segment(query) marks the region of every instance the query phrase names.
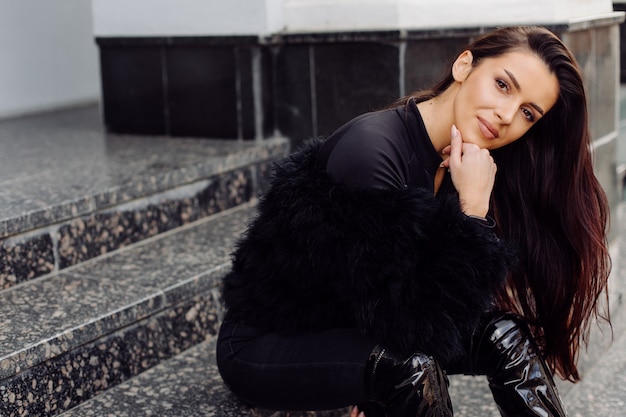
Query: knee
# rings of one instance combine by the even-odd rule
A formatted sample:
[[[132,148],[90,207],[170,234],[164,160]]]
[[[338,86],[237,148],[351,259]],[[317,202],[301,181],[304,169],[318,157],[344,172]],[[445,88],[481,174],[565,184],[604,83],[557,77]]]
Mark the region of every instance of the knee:
[[[517,361],[526,360],[530,357],[540,354],[528,327],[520,317],[510,313],[498,313],[485,320],[472,344],[471,353],[472,371],[476,374],[483,374],[489,376],[498,372],[505,366]]]

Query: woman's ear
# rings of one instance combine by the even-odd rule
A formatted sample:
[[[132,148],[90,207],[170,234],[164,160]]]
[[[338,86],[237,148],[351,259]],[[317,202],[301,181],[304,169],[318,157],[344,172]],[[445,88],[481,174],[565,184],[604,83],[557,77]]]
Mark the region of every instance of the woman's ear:
[[[473,57],[471,51],[465,50],[459,55],[455,61],[452,66],[452,75],[455,81],[462,82],[467,78],[472,69]]]

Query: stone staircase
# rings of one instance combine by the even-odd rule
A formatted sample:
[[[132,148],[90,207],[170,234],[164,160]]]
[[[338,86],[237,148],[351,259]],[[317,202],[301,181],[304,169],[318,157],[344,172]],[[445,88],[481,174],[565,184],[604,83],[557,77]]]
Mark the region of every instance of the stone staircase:
[[[0,256],[0,416],[213,416],[220,417],[250,415],[255,417],[302,416],[345,417],[347,409],[318,412],[278,412],[248,408],[233,397],[221,381],[214,360],[215,335],[219,327],[222,310],[218,296],[220,279],[230,267],[229,252],[254,212],[255,197],[266,188],[265,178],[272,161],[289,152],[289,142],[283,138],[249,142],[108,135],[101,132],[97,108],[88,108],[0,122],[0,183],[0,231],[2,238]],[[583,410],[590,403],[580,399],[598,395],[615,381],[615,364],[626,350],[622,296],[626,274],[621,262],[615,262],[611,294],[616,338],[609,348],[608,339],[595,332],[589,354],[583,358],[583,368],[589,380],[575,386],[562,383],[560,388],[573,416],[621,416],[624,408],[608,401],[592,415]],[[469,417],[498,416],[483,377],[452,376],[451,391],[457,415]],[[616,261],[625,255],[621,217],[613,223],[619,230],[611,246]]]
[[[3,186],[0,199],[0,268],[0,416],[38,416],[59,414],[200,343],[211,340],[219,327],[221,307],[217,296],[220,279],[230,266],[230,250],[253,212],[255,196],[262,192],[270,163],[288,152],[289,142],[283,138],[247,142],[105,135],[101,130],[97,108],[86,108],[0,122],[0,141],[3,150],[0,177]]]

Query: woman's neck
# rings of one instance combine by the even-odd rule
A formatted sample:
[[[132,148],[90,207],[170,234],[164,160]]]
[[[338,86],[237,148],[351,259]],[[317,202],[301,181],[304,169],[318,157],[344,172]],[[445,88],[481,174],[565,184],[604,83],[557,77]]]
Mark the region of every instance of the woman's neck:
[[[450,144],[451,140],[451,127],[454,122],[453,111],[453,105],[457,90],[457,86],[453,84],[448,89],[438,96],[428,100],[418,103],[417,104],[429,137],[436,151],[441,154],[444,148]]]

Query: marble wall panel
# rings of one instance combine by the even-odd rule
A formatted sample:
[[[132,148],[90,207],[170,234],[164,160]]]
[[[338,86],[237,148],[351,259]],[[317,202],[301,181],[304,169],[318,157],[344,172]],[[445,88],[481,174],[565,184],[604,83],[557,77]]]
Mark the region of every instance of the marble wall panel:
[[[317,118],[317,135],[326,136],[354,117],[362,113],[378,109],[394,101],[400,95],[399,68],[399,59],[400,49],[397,43],[360,42],[348,43],[337,42],[314,45],[315,81],[314,93]]]
[[[267,48],[257,45],[257,37],[236,36],[232,37],[159,37],[131,38],[98,38],[101,65],[104,115],[106,128],[112,132],[142,134],[159,134],[177,137],[197,137],[223,139],[248,139],[267,137],[274,132],[272,58]]]
[[[275,128],[274,109],[274,98],[275,94],[273,73],[274,63],[272,53],[267,47],[261,46],[253,47],[238,47],[235,51],[237,58],[237,70],[239,87],[239,125],[240,131],[237,136],[246,139],[267,138],[273,136]]]
[[[573,52],[582,69],[585,86],[588,98],[589,120],[589,126],[593,142],[599,140],[600,146],[594,146],[594,170],[608,197],[610,205],[614,209],[619,202],[616,166],[617,135],[618,93],[616,82],[619,76],[619,29],[617,25],[593,28],[562,33],[563,40]]]
[[[166,70],[167,76],[167,106],[169,113],[169,134],[176,136],[210,137],[217,138],[238,138],[237,97],[237,66],[235,52],[232,47],[214,47],[198,45],[172,45],[167,48]]]
[[[167,128],[164,88],[163,81],[164,77],[162,64],[163,56],[163,49],[158,45],[143,44],[130,46],[121,41],[119,45],[109,45],[100,47],[100,63],[104,120],[107,129],[112,132],[151,134],[166,134]]]
[[[423,40],[416,40],[408,41],[406,49],[404,62],[405,72],[405,95],[415,91],[429,88],[445,76],[449,65],[451,64],[456,56],[469,42],[469,37],[452,37],[454,38],[432,39],[427,42]]]
[[[626,21],[619,24],[619,42],[621,46],[620,48],[619,59],[622,64],[620,66],[620,83],[626,83]],[[626,11],[626,3],[618,3],[614,2],[613,5],[614,11]]]
[[[600,139],[605,136],[616,132],[618,122],[616,106],[618,102],[619,91],[616,84],[619,79],[619,28],[616,26],[600,27],[595,30],[595,48],[596,60],[595,69],[594,108],[594,112],[596,127],[596,135],[594,139]]]
[[[313,68],[312,55],[312,45],[280,45],[273,49],[275,76],[277,80],[275,87],[275,108],[276,126],[280,133],[291,139],[292,144],[296,145],[317,134],[314,119],[312,83],[312,72]]]
[[[269,48],[266,47],[257,49],[259,56],[259,61],[257,72],[260,78],[259,83],[261,97],[257,100],[261,107],[255,111],[260,112],[261,122],[261,131],[257,133],[257,138],[267,138],[272,137],[278,134],[276,126],[276,114],[275,110],[276,106],[276,83],[278,82],[275,75],[275,62],[273,53]]]
[[[616,174],[616,166],[617,138],[606,142],[601,146],[594,147],[594,171],[607,196],[613,215],[611,224],[613,229],[618,225],[617,215],[617,209],[621,200],[617,182],[618,178]],[[615,230],[611,230],[611,236],[614,236]]]
[[[606,135],[615,131],[616,127],[616,102],[618,93],[615,82],[618,78],[619,62],[619,42],[617,26],[611,26],[571,32],[563,34],[563,40],[572,50],[581,66],[588,98],[590,118],[590,129],[594,140],[599,139]]]
[[[257,52],[260,48],[240,48],[235,48],[236,64],[236,73],[238,81],[238,93],[240,97],[239,108],[237,111],[238,117],[238,131],[235,137],[240,137],[246,139],[253,139],[256,133],[255,118],[255,109],[253,59],[253,49]]]

